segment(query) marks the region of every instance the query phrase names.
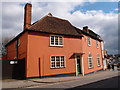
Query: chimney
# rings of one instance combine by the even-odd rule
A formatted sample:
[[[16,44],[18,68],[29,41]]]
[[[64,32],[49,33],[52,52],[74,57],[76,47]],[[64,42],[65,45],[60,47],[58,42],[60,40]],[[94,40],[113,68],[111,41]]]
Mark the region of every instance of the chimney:
[[[31,20],[32,16],[31,18],[32,14],[32,4],[28,3],[25,5],[24,18],[24,30],[29,28],[31,25]]]
[[[48,16],[52,17],[52,14],[50,13],[48,13]]]
[[[88,33],[89,32],[88,27],[89,26],[85,26],[84,28],[83,26],[83,31],[84,31]]]

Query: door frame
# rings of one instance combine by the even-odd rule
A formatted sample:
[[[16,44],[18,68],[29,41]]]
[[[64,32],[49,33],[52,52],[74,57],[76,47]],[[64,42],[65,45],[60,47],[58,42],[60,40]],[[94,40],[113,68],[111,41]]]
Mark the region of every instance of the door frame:
[[[77,56],[81,57],[80,58],[80,62],[81,72],[84,77],[84,66],[83,59],[82,55],[75,55],[75,62],[76,66],[75,64],[76,68],[76,76],[78,76],[77,63]]]

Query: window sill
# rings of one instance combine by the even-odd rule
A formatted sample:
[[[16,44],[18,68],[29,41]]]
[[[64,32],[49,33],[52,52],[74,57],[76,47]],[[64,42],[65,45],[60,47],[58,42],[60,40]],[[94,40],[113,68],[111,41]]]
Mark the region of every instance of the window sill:
[[[101,67],[101,65],[98,65],[98,67]]]
[[[92,46],[88,44],[89,48],[90,47]]]
[[[93,69],[95,67],[90,67],[87,69]]]
[[[50,45],[50,47],[63,47],[63,45]]]
[[[52,67],[49,69],[61,69],[66,67]]]

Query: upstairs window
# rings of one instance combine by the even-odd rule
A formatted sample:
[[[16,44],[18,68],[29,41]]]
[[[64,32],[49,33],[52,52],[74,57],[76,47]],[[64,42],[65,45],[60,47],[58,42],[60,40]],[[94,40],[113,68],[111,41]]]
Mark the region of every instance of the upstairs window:
[[[88,45],[91,46],[91,39],[92,38],[88,37]]]
[[[20,40],[18,40],[18,46],[20,46]]]
[[[88,66],[89,68],[93,68],[93,62],[92,55],[93,54],[89,53],[88,58]]]
[[[20,46],[20,40],[17,40],[16,43],[16,47]]]
[[[61,36],[56,36],[58,35],[52,36],[54,35],[51,36],[50,37],[50,46],[63,46],[63,37]]]
[[[98,49],[98,41],[96,39],[96,46]]]
[[[97,63],[99,67],[100,65],[100,55],[98,53],[97,58]]]
[[[64,56],[51,56],[51,68],[61,68],[65,67],[65,60]]]

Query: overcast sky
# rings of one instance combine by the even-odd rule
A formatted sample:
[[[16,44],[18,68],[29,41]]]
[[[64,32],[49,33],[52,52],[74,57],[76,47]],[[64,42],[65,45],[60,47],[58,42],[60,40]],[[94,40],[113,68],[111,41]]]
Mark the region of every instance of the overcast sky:
[[[82,27],[87,25],[89,28],[101,36],[105,42],[105,49],[107,49],[109,54],[117,54],[118,52],[118,4],[117,2],[113,2],[115,0],[108,0],[112,2],[98,2],[98,0],[88,0],[93,2],[35,2],[32,0],[32,23],[40,19],[44,16],[48,14],[49,12],[53,14],[53,16],[61,18],[68,20],[75,26],[81,29],[82,29]],[[2,18],[2,36],[3,38],[6,37],[15,36],[19,34],[19,33],[23,31],[24,13],[24,7],[26,3],[31,1],[29,0],[25,2],[2,2],[2,17],[1,19],[0,17],[0,22]]]

